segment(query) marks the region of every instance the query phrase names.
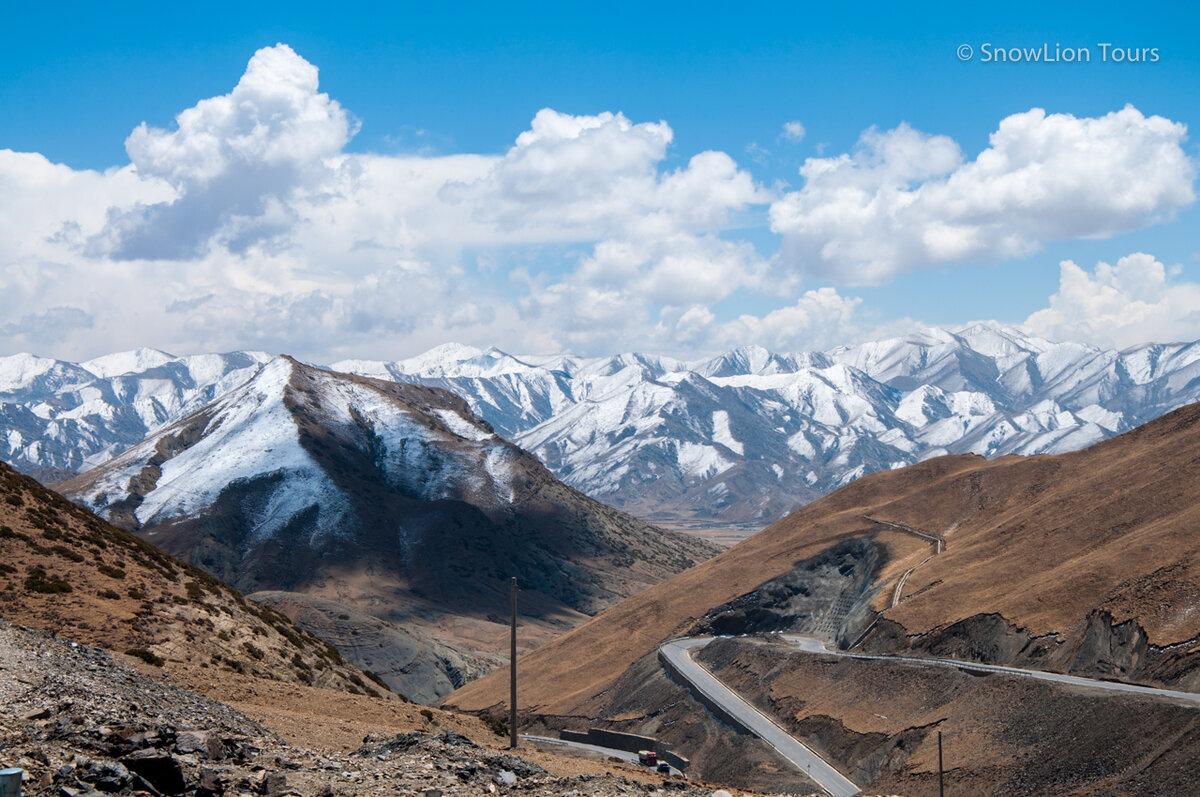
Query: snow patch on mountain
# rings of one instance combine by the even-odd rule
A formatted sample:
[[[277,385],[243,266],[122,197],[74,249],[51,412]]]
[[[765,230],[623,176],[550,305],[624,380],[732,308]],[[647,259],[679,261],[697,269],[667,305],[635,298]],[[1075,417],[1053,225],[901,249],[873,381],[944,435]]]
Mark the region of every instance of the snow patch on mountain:
[[[742,443],[734,438],[730,429],[728,412],[719,409],[712,414],[712,423],[713,427],[712,438],[714,442],[719,443],[738,455],[745,455],[744,447]]]
[[[722,473],[731,467],[732,463],[723,457],[715,447],[711,446],[687,442],[678,443],[678,462],[684,474],[693,477],[703,479]]]
[[[434,411],[454,434],[469,440],[480,441],[494,438],[494,433],[489,431],[466,420],[458,413],[452,410],[439,409]]]

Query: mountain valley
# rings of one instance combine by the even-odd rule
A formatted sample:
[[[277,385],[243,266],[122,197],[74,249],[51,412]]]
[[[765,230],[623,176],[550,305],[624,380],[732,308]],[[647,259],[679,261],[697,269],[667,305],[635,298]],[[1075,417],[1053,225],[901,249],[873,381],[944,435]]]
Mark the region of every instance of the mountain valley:
[[[53,508],[12,516],[1,541],[25,571],[9,570],[5,619],[65,633],[112,650],[179,682],[292,727],[303,707],[274,714],[267,693],[321,687],[442,704],[455,711],[507,714],[506,661],[509,576],[521,580],[522,730],[551,736],[592,726],[654,737],[694,761],[689,777],[767,791],[818,790],[764,742],[714,717],[689,686],[664,669],[658,646],[671,637],[719,636],[693,658],[865,789],[907,794],[927,793],[936,774],[936,731],[945,733],[954,788],[1008,794],[1172,794],[1185,789],[1200,737],[1194,710],[1151,695],[1113,696],[1082,686],[904,662],[852,660],[796,647],[777,635],[799,633],[857,653],[980,662],[1195,691],[1200,687],[1200,630],[1191,611],[1200,595],[1200,544],[1195,541],[1200,405],[1186,405],[1200,389],[1200,350],[1193,344],[1104,351],[1041,341],[993,324],[814,354],[786,357],[751,348],[697,363],[637,355],[612,358],[528,357],[451,346],[399,363],[343,362],[331,370],[256,353],[180,358],[145,350],[77,365],[17,357],[0,361],[10,452],[24,470],[55,478],[69,498],[138,536],[119,536],[133,552],[111,562],[90,536],[124,535],[15,472],[5,471],[21,501],[44,500]],[[732,536],[787,515],[729,550],[648,525],[614,506],[674,527]],[[130,560],[152,568],[130,593],[108,585]],[[237,605],[249,607],[249,638],[220,618]],[[182,588],[168,588],[167,570],[199,566]],[[78,512],[77,535],[58,521]],[[603,497],[602,504],[555,477]],[[88,586],[55,594],[56,583]]]
[[[1082,687],[1049,685],[1003,674],[982,675],[897,662],[863,662],[803,651],[774,639],[779,632],[817,637],[855,651],[986,662],[1195,691],[1200,678],[1200,624],[1193,610],[1200,586],[1197,494],[1200,488],[1200,405],[1192,405],[1079,452],[1031,457],[948,456],[864,477],[799,511],[705,563],[633,597],[524,658],[530,722],[550,729],[577,728],[580,719],[614,729],[659,736],[703,762],[723,732],[691,694],[664,674],[656,653],[670,638],[731,633],[696,653],[698,658],[866,788],[924,793],[936,773],[936,731],[943,731],[954,754],[950,783],[960,790],[984,788],[1000,794],[1175,794],[1195,772],[1181,764],[1200,752],[1200,718],[1160,697],[1112,697]],[[488,675],[445,698],[446,704],[467,710],[505,703],[501,679]],[[722,779],[770,789],[772,766],[744,767],[738,780],[712,760]]]

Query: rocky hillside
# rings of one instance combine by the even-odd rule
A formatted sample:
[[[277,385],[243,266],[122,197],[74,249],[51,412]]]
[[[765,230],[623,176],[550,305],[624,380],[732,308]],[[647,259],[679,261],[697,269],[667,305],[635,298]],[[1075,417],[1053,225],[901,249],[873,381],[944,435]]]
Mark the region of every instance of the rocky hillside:
[[[104,647],[119,654],[139,659],[187,681],[206,673],[234,673],[283,682],[308,684],[382,696],[389,691],[344,661],[336,649],[293,624],[287,617],[250,601],[201,570],[178,561],[147,542],[113,526],[7,466],[0,463],[0,617],[14,623]]]
[[[717,549],[701,541],[655,529],[560,484],[534,457],[495,435],[460,399],[441,390],[327,372],[282,357],[267,363],[250,381],[101,466],[62,485],[71,498],[244,591],[286,591],[289,611],[312,628],[363,613],[440,641],[434,674],[411,658],[412,645],[396,636],[381,649],[350,645],[344,648],[402,692],[441,694],[497,662],[496,653],[506,648],[509,578],[519,578],[527,626],[522,644],[534,645],[606,607],[712,555]]]
[[[866,477],[812,504],[716,558],[622,603],[527,657],[524,666],[531,692],[525,699],[547,717],[660,718],[666,696],[638,702],[632,696],[645,687],[654,653],[660,642],[677,635],[788,631],[818,636],[859,650],[984,661],[1200,691],[1200,539],[1193,533],[1200,521],[1200,405],[1189,405],[1137,429],[1079,452],[1033,458],[952,456]],[[817,662],[792,678],[800,663],[784,665],[781,653],[727,653],[721,661],[758,690],[763,703],[793,719],[821,749],[835,749],[849,772],[863,765],[869,750],[896,765],[889,778],[909,770],[916,783],[929,772],[928,723],[989,716],[990,729],[939,724],[938,729],[976,735],[967,748],[997,742],[994,777],[1020,782],[1021,758],[1016,738],[1033,720],[1013,707],[1036,705],[1049,687],[1036,687],[1014,705],[999,693],[978,691],[979,678],[967,676],[947,691],[921,690],[923,672],[899,665],[855,683],[860,663]],[[1154,708],[1109,702],[1090,715],[1108,729],[1139,727],[1122,741],[1130,755],[1112,793],[1123,793],[1154,764],[1161,741],[1150,729]],[[466,708],[492,706],[506,701],[502,680],[488,676],[449,696],[447,703]],[[1191,714],[1170,720],[1179,745],[1200,745]],[[1065,725],[1042,726],[1051,739],[1074,732]],[[1079,759],[1059,767],[1083,766],[1089,750],[1077,746]],[[904,757],[887,752],[909,737]],[[925,745],[906,771],[911,745]],[[1061,775],[1045,770],[1041,789]],[[789,661],[813,661],[810,654],[789,654]]]
[[[710,797],[714,789],[655,774],[636,765],[566,757],[544,752],[525,742],[515,755],[502,749],[507,740],[495,735],[478,719],[340,693],[342,703],[330,709],[325,690],[293,686],[294,694],[272,693],[276,709],[288,704],[300,718],[307,704],[308,729],[296,730],[276,712],[264,724],[246,715],[262,707],[243,704],[240,710],[124,667],[105,651],[0,624],[0,751],[4,765],[24,769],[23,793],[37,797],[110,794],[129,795],[360,795],[420,794],[436,789],[448,794],[479,794],[515,791],[537,797],[571,794],[599,797],[655,796]],[[350,745],[339,745],[340,734],[323,732],[331,720],[346,731],[353,724],[358,734]]]

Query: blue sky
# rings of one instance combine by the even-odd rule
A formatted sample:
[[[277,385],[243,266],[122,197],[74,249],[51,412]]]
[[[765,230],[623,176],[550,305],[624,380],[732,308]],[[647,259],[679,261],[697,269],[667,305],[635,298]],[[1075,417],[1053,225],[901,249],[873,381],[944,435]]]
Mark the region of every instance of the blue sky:
[[[965,4],[856,4],[632,5],[375,4],[344,8],[298,4],[117,5],[80,4],[10,7],[0,38],[0,149],[39,154],[79,175],[91,169],[109,178],[70,196],[96,205],[23,222],[21,228],[54,232],[0,249],[0,277],[9,299],[0,305],[0,349],[78,358],[137,344],[192,351],[270,346],[317,358],[402,356],[449,339],[519,350],[635,348],[687,353],[746,343],[796,348],[983,318],[1027,325],[1034,332],[1110,345],[1200,335],[1194,284],[1200,281],[1200,225],[1194,198],[1195,130],[1200,70],[1196,12],[1184,4],[1010,4],[982,9]],[[195,182],[178,159],[194,149],[178,132],[175,116],[205,99],[230,95],[256,52],[279,43],[319,71],[319,94],[328,96],[328,145],[304,153],[327,166],[369,156],[373,168],[419,159],[444,180],[481,186],[455,206],[478,217],[511,200],[515,205],[458,241],[452,212],[421,219],[401,201],[376,221],[409,235],[366,241],[369,217],[339,228],[349,211],[326,212],[294,198],[334,191],[295,156],[283,182]],[[1136,119],[1080,127],[1073,149],[1129,146],[1122,163],[1095,183],[1074,185],[1070,167],[1030,192],[1062,193],[1029,210],[1017,199],[968,221],[980,242],[913,254],[911,240],[884,256],[866,252],[965,200],[945,197],[890,229],[877,217],[859,235],[829,203],[883,156],[883,147],[820,192],[798,170],[807,161],[865,152],[859,137],[873,128],[899,149],[871,191],[932,189],[979,156],[1003,120],[1041,107],[1051,119],[1101,120],[1131,105],[1142,120],[1163,119],[1176,133]],[[623,113],[631,172],[569,170],[584,155],[566,155],[564,178],[608,196],[601,211],[552,195],[582,213],[611,213],[632,173],[659,181],[687,170],[700,152],[724,153],[751,190],[712,164],[687,183],[719,206],[698,221],[642,179],[628,216],[591,226],[532,207],[528,172],[502,174],[490,160],[463,171],[448,155],[503,160],[543,107],[580,120]],[[982,63],[983,46],[1089,48],[1092,63]],[[1121,48],[1158,48],[1155,63],[1100,63],[1102,41]],[[1141,205],[1079,201],[1128,185],[1153,193]],[[723,261],[708,290],[671,290],[670,281]],[[40,191],[54,179],[14,160],[12,187]],[[1089,280],[1071,296],[1059,289],[1062,260],[1074,261]],[[195,237],[187,252],[129,244],[134,227],[140,240]],[[371,180],[371,202],[386,204],[412,183]],[[180,228],[186,198],[212,217],[204,231]],[[117,311],[131,284],[163,283],[136,308]],[[144,122],[151,133],[143,161],[135,162],[126,140]],[[393,305],[362,309],[356,297],[383,295],[382,280],[400,292]],[[1020,174],[1055,173],[1057,154],[1046,151]],[[858,242],[857,253],[812,266],[813,257]],[[936,174],[911,175],[908,170],[939,156],[950,158]],[[1021,134],[1042,140],[1046,126],[1032,119]],[[991,177],[969,189],[974,203],[994,185]],[[1111,318],[1149,319],[1114,333]],[[44,214],[72,203],[44,194]],[[728,278],[738,267],[758,272],[741,283]],[[905,124],[922,137],[886,136]],[[1142,156],[1172,172],[1152,176]],[[784,134],[788,122],[801,122],[803,136]],[[1058,226],[1037,220],[1075,213]],[[670,133],[638,127],[663,121]],[[230,136],[245,119],[218,128]],[[648,232],[645,216],[664,218]],[[789,192],[794,213],[781,217]],[[957,146],[957,162],[939,146]]]

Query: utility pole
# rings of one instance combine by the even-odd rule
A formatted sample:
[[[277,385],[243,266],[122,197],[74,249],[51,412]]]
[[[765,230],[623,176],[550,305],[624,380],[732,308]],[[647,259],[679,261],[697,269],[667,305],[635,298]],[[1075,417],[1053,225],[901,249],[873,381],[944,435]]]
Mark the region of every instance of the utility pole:
[[[510,740],[509,749],[516,749],[518,745],[517,716],[517,598],[518,586],[516,577],[512,577],[510,591],[511,626],[510,647]]]
[[[939,729],[938,734],[938,753],[939,775],[939,797],[944,797],[944,791],[943,772],[944,774],[943,760],[942,733]]]

